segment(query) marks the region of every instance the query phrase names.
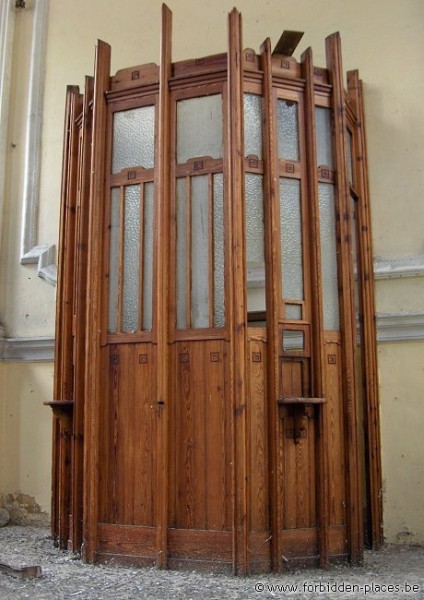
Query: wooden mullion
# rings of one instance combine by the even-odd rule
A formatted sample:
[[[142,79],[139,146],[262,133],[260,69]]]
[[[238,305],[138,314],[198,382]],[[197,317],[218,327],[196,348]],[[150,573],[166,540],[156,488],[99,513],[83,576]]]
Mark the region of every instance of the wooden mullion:
[[[156,444],[157,466],[156,492],[157,544],[157,566],[164,569],[167,565],[168,525],[168,513],[169,493],[168,488],[169,470],[168,441],[169,424],[169,367],[168,338],[169,306],[169,262],[170,246],[169,242],[170,224],[170,141],[170,93],[169,82],[171,77],[172,61],[171,53],[172,13],[164,3],[162,9],[161,53],[159,74],[158,129],[158,147],[155,189],[156,219],[155,237],[156,265],[155,311],[153,324],[157,341],[156,350],[158,359],[156,364],[157,426]]]
[[[118,285],[117,322],[117,332],[122,332],[123,297],[124,277],[124,252],[125,230],[125,187],[121,186],[120,189],[120,196],[119,203],[120,213],[119,236],[119,262]]]
[[[144,296],[143,298],[144,282],[143,278],[144,276],[144,237],[145,239],[144,230],[145,213],[144,188],[144,183],[140,183],[140,237],[139,260],[139,306],[138,327],[138,331],[142,331],[143,327],[143,304]]]
[[[344,375],[343,382],[344,411],[346,427],[346,438],[348,467],[347,473],[348,507],[347,506],[350,549],[350,558],[353,563],[361,562],[363,553],[361,499],[361,487],[358,430],[358,406],[356,370],[356,329],[353,290],[353,266],[351,256],[350,203],[350,193],[348,177],[346,116],[344,96],[340,35],[336,33],[326,39],[327,66],[333,90],[332,99],[332,108],[334,124],[334,149],[335,157],[337,198],[336,196],[337,230],[339,249],[339,276],[341,331],[342,335],[342,358]]]
[[[107,120],[107,107],[104,93],[109,88],[110,70],[110,46],[99,40],[96,52],[93,103],[92,142],[89,215],[87,286],[87,332],[85,352],[86,360],[85,380],[86,384],[86,397],[91,400],[85,404],[84,417],[84,438],[85,442],[84,457],[84,488],[83,555],[86,562],[93,562],[96,556],[97,545],[99,454],[99,423],[101,411],[100,404],[105,383],[102,371],[103,353],[101,346],[101,329],[105,324],[101,322],[102,308],[102,244],[104,229],[105,167],[106,160],[105,135]]]
[[[312,392],[318,397],[325,397],[325,351],[323,335],[324,328],[323,319],[323,297],[319,213],[319,200],[317,168],[314,73],[312,49],[308,48],[302,56],[303,74],[305,81],[305,129],[306,151],[306,171],[309,217],[310,263],[312,352],[312,379],[313,387]],[[329,563],[329,490],[328,437],[329,433],[327,404],[319,406],[318,440],[319,448],[317,475],[318,492],[319,554],[321,567],[327,567]]]
[[[78,247],[75,280],[76,284],[75,315],[74,366],[74,411],[72,459],[73,486],[72,505],[73,524],[72,541],[72,550],[76,552],[81,550],[82,536],[84,478],[83,468],[84,452],[83,436],[84,426],[85,383],[84,370],[85,361],[87,286],[87,249],[86,242],[88,235],[88,202],[90,190],[91,131],[91,112],[90,103],[93,97],[93,77],[86,77],[82,117],[80,172],[78,227],[76,235],[76,243]]]
[[[231,249],[230,264],[232,272],[230,302],[230,327],[231,333],[230,354],[232,423],[233,499],[233,568],[235,574],[246,574],[248,569],[247,538],[247,419],[246,411],[247,351],[247,333],[246,329],[247,317],[245,250],[244,177],[243,108],[243,87],[241,14],[234,8],[229,16],[228,89],[228,153],[229,197],[230,209]]]
[[[364,404],[365,426],[367,434],[366,439],[366,454],[368,458],[367,468],[368,473],[371,520],[372,547],[376,549],[380,548],[383,542],[382,517],[382,481],[381,458],[380,423],[378,388],[374,285],[373,256],[372,245],[370,204],[367,168],[367,152],[362,82],[360,81],[358,71],[349,71],[348,76],[348,87],[349,95],[356,110],[357,126],[354,133],[357,150],[356,161],[357,185],[359,193],[358,214],[358,234],[363,313],[363,343],[364,385],[365,393]]]
[[[187,176],[186,179],[186,248],[186,328],[191,328],[191,298],[192,276],[191,260],[192,252],[192,242],[191,219],[191,177]]]
[[[264,204],[265,226],[266,284],[267,330],[267,391],[268,425],[270,497],[273,501],[270,506],[271,552],[271,564],[274,571],[282,571],[284,550],[282,546],[281,534],[284,514],[283,495],[281,487],[285,483],[278,477],[278,466],[280,458],[278,454],[279,419],[277,402],[279,382],[279,355],[280,351],[279,328],[279,321],[281,298],[281,269],[279,249],[279,225],[278,166],[275,115],[275,107],[272,77],[272,54],[270,38],[267,38],[261,47],[262,68],[264,73],[263,84],[263,99],[264,121],[263,137],[264,141]]]
[[[209,223],[208,232],[208,244],[209,250],[208,255],[209,259],[209,263],[208,267],[209,271],[209,327],[213,328],[214,322],[214,238],[213,215],[213,177],[210,173],[208,176],[208,225]]]

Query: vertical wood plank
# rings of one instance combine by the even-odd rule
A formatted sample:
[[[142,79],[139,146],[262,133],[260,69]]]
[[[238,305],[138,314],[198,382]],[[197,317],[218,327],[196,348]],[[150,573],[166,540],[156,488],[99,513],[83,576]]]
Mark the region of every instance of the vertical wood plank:
[[[359,195],[358,210],[358,233],[361,286],[363,313],[363,373],[365,389],[364,408],[366,435],[367,477],[369,484],[369,497],[371,516],[371,527],[372,547],[376,549],[380,548],[383,542],[382,517],[382,482],[381,459],[380,423],[378,389],[376,334],[373,260],[371,227],[371,216],[367,164],[367,152],[363,98],[363,90],[358,71],[350,71],[347,76],[349,97],[356,113],[356,133],[355,131],[357,187]]]
[[[86,396],[91,399],[85,406],[85,416],[84,437],[85,441],[84,462],[85,493],[84,497],[83,546],[84,559],[88,562],[94,562],[97,544],[98,504],[99,450],[99,416],[101,412],[100,404],[102,396],[102,391],[107,381],[102,372],[101,330],[104,325],[101,321],[102,293],[102,251],[105,187],[105,148],[107,113],[105,93],[109,86],[111,50],[109,44],[99,41],[96,52],[93,102],[92,146],[90,192],[87,287],[87,327],[85,379],[87,383]]]
[[[170,171],[170,99],[169,80],[171,76],[171,53],[172,13],[164,3],[162,9],[162,24],[160,62],[159,103],[158,161],[155,184],[156,215],[155,238],[156,262],[156,281],[154,315],[154,327],[157,345],[156,350],[158,359],[156,365],[157,426],[157,491],[156,504],[157,526],[157,566],[163,569],[167,565],[168,489],[168,450],[169,406],[168,383],[169,373],[168,340],[169,296],[168,281],[169,257]]]
[[[348,468],[347,472],[348,482],[348,521],[350,544],[350,558],[353,563],[361,562],[363,549],[363,538],[362,526],[358,432],[358,415],[355,362],[356,348],[356,329],[353,291],[354,287],[353,274],[353,266],[351,257],[350,196],[348,173],[346,117],[344,94],[340,35],[336,33],[326,38],[326,54],[332,92],[332,105],[334,125],[334,140],[337,196],[336,201],[338,246],[339,250],[339,275],[342,346],[342,356],[344,376],[343,383],[343,391],[346,425],[346,437]]]
[[[263,130],[264,154],[269,159],[264,161],[264,203],[265,229],[267,336],[267,397],[270,491],[270,496],[273,500],[270,507],[271,551],[271,562],[273,571],[281,571],[283,567],[283,551],[280,533],[283,527],[283,497],[279,490],[284,485],[282,475],[278,470],[279,458],[279,450],[282,446],[279,442],[280,430],[277,403],[279,375],[279,334],[278,321],[281,297],[279,284],[281,269],[278,247],[279,231],[279,218],[278,209],[279,199],[277,195],[278,185],[277,158],[273,91],[272,86],[272,59],[271,44],[269,38],[261,45],[261,58],[264,75],[263,82],[263,100],[264,122]]]
[[[303,75],[305,80],[305,91],[304,95],[305,109],[306,166],[310,217],[309,221],[311,294],[312,350],[313,395],[320,397],[325,397],[325,364],[323,336],[323,320],[320,239],[318,193],[316,136],[315,113],[314,72],[312,50],[308,48],[302,56]],[[321,567],[326,568],[329,564],[329,491],[328,468],[328,408],[326,402],[318,407],[319,412],[318,421],[318,440],[319,444],[318,455],[317,481],[319,488],[317,492],[318,504],[319,532],[319,551]]]
[[[247,545],[247,489],[246,438],[247,434],[246,413],[247,334],[246,330],[247,316],[245,258],[244,166],[243,115],[243,83],[241,14],[234,8],[229,16],[228,87],[228,146],[229,150],[228,165],[230,220],[229,226],[231,254],[230,259],[231,278],[230,307],[231,348],[230,352],[231,372],[231,404],[233,408],[232,425],[233,451],[233,564],[234,574],[246,575],[248,566]]]

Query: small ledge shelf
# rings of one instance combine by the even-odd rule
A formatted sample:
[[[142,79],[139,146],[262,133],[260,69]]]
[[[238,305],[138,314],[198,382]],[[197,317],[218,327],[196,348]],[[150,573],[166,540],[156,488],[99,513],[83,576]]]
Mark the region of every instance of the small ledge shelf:
[[[74,402],[70,400],[60,401],[55,400],[51,401],[45,402],[43,404],[52,408],[54,416],[61,418],[68,417],[72,415],[73,411]]]
[[[326,398],[306,397],[280,397],[277,401],[278,405],[292,405],[313,404],[323,404],[327,402]]]

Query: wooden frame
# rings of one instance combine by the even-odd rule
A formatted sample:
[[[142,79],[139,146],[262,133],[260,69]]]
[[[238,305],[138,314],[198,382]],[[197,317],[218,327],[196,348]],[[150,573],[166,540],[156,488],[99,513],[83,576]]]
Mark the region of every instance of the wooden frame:
[[[382,542],[381,476],[371,238],[362,88],[357,72],[349,72],[347,95],[343,86],[339,34],[327,38],[327,69],[314,67],[311,48],[305,51],[301,61],[272,52],[269,38],[262,44],[260,56],[242,46],[241,16],[235,8],[228,17],[228,53],[172,64],[171,47],[172,13],[163,5],[160,65],[129,67],[110,77],[110,46],[98,42],[94,79],[87,77],[84,97],[75,86],[68,88],[62,185],[55,388],[52,406],[54,418],[52,533],[62,546],[81,551],[86,562],[114,561],[163,567],[211,568],[242,575],[303,565],[328,566],[331,560],[361,561],[363,547],[358,436],[359,400],[355,374],[361,368],[364,384],[367,490],[373,548]],[[223,157],[197,156],[177,165],[176,102],[214,94],[222,94]],[[112,116],[114,112],[155,105],[154,167],[134,165],[112,174]],[[140,185],[140,235],[137,331],[124,333],[120,324],[123,302],[124,194],[127,185]],[[264,285],[266,309],[248,309],[245,180],[247,174],[262,176],[265,280],[253,285]],[[280,179],[299,180],[303,297],[283,298],[284,267],[281,250]],[[338,257],[340,332],[325,329],[320,186],[329,183],[335,193],[336,233],[333,241]],[[191,211],[193,177],[206,176],[205,280],[209,291],[206,322],[197,328],[191,317],[193,238]],[[152,328],[143,330],[144,204],[146,186],[153,184]],[[185,328],[177,323],[177,179],[186,180],[186,215]],[[116,330],[108,331],[110,257],[111,189],[120,189],[119,255]],[[225,325],[215,323],[215,251],[214,176],[222,173],[222,246]],[[299,157],[295,160],[278,157],[277,104],[279,98],[297,103]],[[244,92],[262,96],[262,156],[244,156]],[[358,274],[362,317],[363,362],[357,365],[350,199],[353,191],[357,200]],[[316,107],[327,107],[332,114],[334,166],[317,164]],[[290,330],[304,337],[302,347],[284,345],[284,332]],[[349,182],[347,126],[352,133],[354,182]],[[289,304],[301,312],[286,313]]]

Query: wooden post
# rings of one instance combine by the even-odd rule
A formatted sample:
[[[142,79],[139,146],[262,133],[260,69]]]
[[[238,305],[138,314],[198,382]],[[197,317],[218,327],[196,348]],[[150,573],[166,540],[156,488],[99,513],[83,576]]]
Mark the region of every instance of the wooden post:
[[[281,531],[283,527],[283,496],[279,488],[285,483],[278,480],[278,438],[279,431],[278,424],[279,414],[277,405],[279,378],[279,330],[278,323],[281,294],[278,283],[280,279],[278,274],[281,270],[278,248],[279,232],[279,217],[276,213],[279,202],[276,191],[278,186],[277,158],[275,132],[275,115],[272,81],[271,43],[268,37],[261,46],[262,69],[264,73],[263,84],[263,118],[264,156],[268,158],[264,163],[264,204],[266,271],[266,305],[267,327],[267,392],[270,490],[271,563],[273,571],[281,571],[283,567],[282,557],[284,553],[281,542]]]
[[[92,145],[88,236],[87,299],[87,322],[85,351],[86,357],[85,379],[86,383],[86,397],[89,401],[85,404],[84,417],[84,438],[85,442],[84,457],[84,485],[83,556],[85,561],[91,562],[95,560],[97,545],[98,502],[98,484],[99,466],[98,462],[99,442],[99,427],[102,393],[105,384],[102,371],[104,351],[101,347],[101,331],[105,325],[102,321],[102,262],[104,207],[105,196],[106,140],[107,107],[105,93],[109,89],[111,49],[109,45],[99,40],[96,52],[93,101]]]
[[[322,294],[320,233],[316,138],[315,112],[314,73],[312,49],[308,48],[302,56],[303,74],[305,81],[305,122],[307,175],[309,219],[309,232],[311,259],[311,283],[312,335],[313,395],[320,397],[325,397],[325,364],[323,330],[323,298]],[[326,569],[329,565],[329,476],[328,453],[328,413],[327,403],[323,403],[318,406],[319,414],[317,486],[319,534],[319,544],[320,566]]]
[[[356,367],[355,363],[356,347],[356,329],[353,290],[354,290],[353,269],[351,248],[350,203],[350,193],[348,173],[347,146],[347,129],[344,94],[340,34],[336,33],[326,38],[326,48],[327,62],[332,88],[332,105],[334,125],[334,146],[336,173],[336,213],[339,261],[339,284],[342,345],[344,415],[346,426],[347,464],[348,518],[350,549],[350,558],[353,564],[362,561],[363,539],[361,505],[361,489],[358,437],[358,402],[356,386]]]
[[[349,71],[348,76],[348,93],[353,108],[356,113],[356,130],[354,134],[356,150],[356,168],[357,178],[356,185],[359,197],[358,208],[358,232],[360,268],[357,275],[361,277],[360,288],[362,295],[363,319],[363,349],[364,406],[367,478],[369,485],[369,498],[371,518],[371,529],[372,547],[376,549],[380,548],[383,542],[382,517],[382,484],[379,405],[378,390],[375,309],[373,260],[368,178],[367,169],[367,153],[365,132],[362,82],[359,78],[358,71]]]
[[[241,14],[234,8],[229,17],[228,88],[228,177],[229,187],[228,200],[230,208],[230,223],[229,232],[231,281],[230,286],[230,355],[232,422],[233,458],[233,564],[234,574],[246,575],[248,567],[247,544],[247,470],[246,439],[247,433],[246,412],[247,400],[246,396],[247,374],[246,364],[247,358],[247,333],[246,328],[247,318],[245,252],[244,167],[243,112],[243,83]]]
[[[169,381],[168,323],[169,317],[169,245],[170,229],[169,225],[170,203],[170,143],[169,139],[170,123],[170,97],[169,84],[172,63],[171,53],[172,13],[164,3],[162,9],[162,25],[159,92],[159,121],[157,177],[155,181],[156,216],[155,235],[156,265],[156,278],[154,326],[156,345],[156,386],[157,408],[157,495],[156,499],[157,515],[157,566],[163,568],[167,566],[168,485],[169,462],[168,449],[170,399],[168,391]]]

